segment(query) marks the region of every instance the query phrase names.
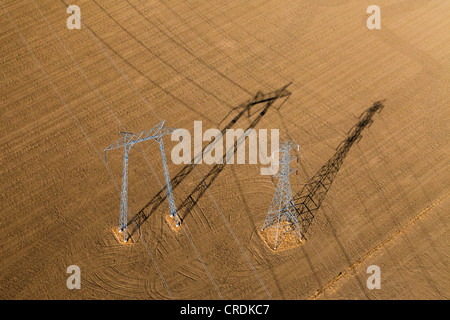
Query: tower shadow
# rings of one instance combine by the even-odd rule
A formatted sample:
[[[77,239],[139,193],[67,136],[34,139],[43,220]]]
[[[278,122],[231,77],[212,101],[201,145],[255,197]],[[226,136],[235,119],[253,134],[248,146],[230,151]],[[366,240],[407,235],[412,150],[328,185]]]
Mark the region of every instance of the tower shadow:
[[[375,113],[379,113],[384,107],[381,101],[377,101],[368,109],[361,114],[359,118],[359,122],[348,131],[348,137],[338,145],[335,153],[303,187],[294,197],[294,206],[298,216],[299,223],[301,234],[305,237],[322,203],[345,159],[349,151],[355,142],[357,144],[362,137],[361,133],[365,128],[370,126],[373,122],[372,118]]]
[[[228,118],[232,112],[238,111],[238,114],[229,121],[221,131],[222,136],[229,129],[234,126],[241,117],[246,114],[249,118],[258,111],[251,110],[257,105],[262,105],[262,109],[246,130],[250,129],[255,127],[273,104],[281,98],[285,98],[279,108],[287,101],[291,94],[287,89],[290,83],[277,90],[267,93],[259,92],[251,99],[230,111],[219,124],[223,123]],[[181,203],[177,210],[179,218],[182,220],[188,215],[208,188],[214,181],[226,165],[226,156],[231,151],[231,147],[230,150],[225,152],[222,164],[215,164],[212,168]],[[165,200],[167,196],[167,189],[165,185],[137,214],[132,217],[128,223],[129,232],[131,237],[141,226],[159,207]],[[171,180],[172,191],[178,187],[183,180],[193,171],[197,164],[197,159],[202,157],[204,151],[214,145],[217,141],[213,140],[204,147],[201,152],[193,157],[190,163],[184,166]],[[237,139],[233,147],[235,152],[239,146],[244,140]]]

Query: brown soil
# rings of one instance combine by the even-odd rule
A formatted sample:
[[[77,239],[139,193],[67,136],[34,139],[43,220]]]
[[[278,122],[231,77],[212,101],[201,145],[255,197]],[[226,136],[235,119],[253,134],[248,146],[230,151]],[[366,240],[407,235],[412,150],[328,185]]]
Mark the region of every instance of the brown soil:
[[[80,6],[84,24],[80,31],[66,28],[66,6],[60,1],[34,1],[0,0],[0,79],[1,151],[0,288],[0,299],[366,299],[450,299],[448,259],[449,251],[449,160],[450,0],[376,1],[381,8],[381,30],[368,30],[366,8],[374,2],[365,0],[266,1],[149,1],[125,0],[63,2]],[[294,194],[326,163],[361,114],[376,101],[383,100],[385,106],[348,153],[309,230],[306,243],[273,253],[259,234],[275,189],[270,177],[260,175],[260,165],[226,165],[188,214],[183,213],[181,231],[174,232],[167,222],[168,209],[167,200],[148,216],[125,246],[111,232],[118,227],[123,149],[109,151],[106,166],[102,150],[121,137],[119,131],[138,132],[152,127],[164,119],[169,127],[193,130],[194,120],[203,120],[203,129],[223,127],[237,114],[234,109],[260,92],[271,92],[291,82],[291,95],[278,111],[282,101],[277,101],[261,118],[255,129],[280,129],[281,140],[294,139],[300,146],[301,163],[291,163],[300,173],[290,177]],[[158,144],[150,140],[131,149],[129,163],[129,221],[165,186]],[[178,208],[213,167],[200,163],[173,191]],[[66,268],[74,264],[81,268],[82,290],[68,290]],[[373,264],[380,266],[382,289],[370,290],[366,287],[367,267]],[[164,139],[171,177],[184,167],[171,162],[170,152],[177,142]],[[247,129],[263,106],[254,106],[250,119],[243,115],[232,127]]]
[[[288,250],[299,246],[305,243],[307,241],[304,239],[302,240],[294,230],[290,230],[284,233],[281,233],[281,241],[279,240],[275,241],[277,233],[276,225],[268,227],[262,231],[258,229],[258,234],[269,248],[274,251],[277,252]],[[281,222],[279,226],[284,226]],[[278,243],[278,246],[275,244]]]

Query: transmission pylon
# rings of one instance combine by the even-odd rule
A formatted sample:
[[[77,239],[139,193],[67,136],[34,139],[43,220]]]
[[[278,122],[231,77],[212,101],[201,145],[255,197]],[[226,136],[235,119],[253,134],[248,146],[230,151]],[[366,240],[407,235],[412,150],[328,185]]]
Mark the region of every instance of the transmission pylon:
[[[137,143],[153,139],[158,142],[160,149],[166,185],[167,191],[167,195],[169,206],[170,217],[175,218],[177,228],[180,224],[180,220],[177,214],[174,198],[171,185],[169,172],[166,159],[162,137],[169,134],[177,130],[172,128],[164,127],[165,121],[161,121],[159,124],[149,130],[135,134],[127,132],[119,132],[123,137],[105,149],[104,150],[106,164],[106,151],[124,147],[123,171],[122,176],[122,186],[120,206],[119,233],[123,232],[124,236],[124,242],[127,242],[127,226],[128,196],[128,159],[129,153],[133,146]]]
[[[295,145],[293,141],[291,140],[282,143],[278,151],[281,155],[281,158],[279,162],[279,172],[274,176],[279,178],[275,193],[270,205],[267,216],[261,231],[264,231],[267,227],[272,227],[276,229],[274,240],[274,250],[276,250],[286,234],[292,232],[302,241],[302,237],[294,205],[292,191],[289,179],[290,174],[297,170],[290,168],[290,163],[293,158],[291,158],[290,152],[293,148],[298,150],[298,145]]]

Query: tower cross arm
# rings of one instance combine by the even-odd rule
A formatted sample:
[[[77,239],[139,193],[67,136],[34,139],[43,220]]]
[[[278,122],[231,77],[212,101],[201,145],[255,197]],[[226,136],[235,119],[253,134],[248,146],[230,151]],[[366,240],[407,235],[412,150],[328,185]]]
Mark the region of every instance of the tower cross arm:
[[[118,140],[106,148],[104,150],[106,164],[106,151],[120,148],[124,148],[123,165],[121,201],[119,227],[119,232],[123,232],[124,236],[124,242],[127,242],[128,237],[127,232],[127,228],[128,222],[127,218],[128,204],[128,155],[130,151],[136,143],[151,140],[157,141],[159,145],[164,169],[164,173],[167,187],[167,195],[169,203],[170,216],[175,218],[177,227],[181,224],[176,213],[176,207],[170,182],[170,178],[162,138],[163,136],[171,134],[177,129],[166,127],[164,125],[165,121],[162,121],[151,129],[134,134],[129,132],[120,132],[122,138]]]
[[[120,132],[123,138],[119,139],[108,147],[104,149],[104,151],[113,150],[113,149],[122,148],[126,145],[133,145],[136,143],[141,142],[152,139],[157,139],[164,136],[172,133],[178,129],[167,127],[164,126],[164,121],[161,121],[158,125],[148,130],[140,132],[135,134],[127,132]]]
[[[160,132],[160,137],[161,137],[172,134],[174,132],[180,129],[167,127],[164,126],[164,128],[163,126]]]

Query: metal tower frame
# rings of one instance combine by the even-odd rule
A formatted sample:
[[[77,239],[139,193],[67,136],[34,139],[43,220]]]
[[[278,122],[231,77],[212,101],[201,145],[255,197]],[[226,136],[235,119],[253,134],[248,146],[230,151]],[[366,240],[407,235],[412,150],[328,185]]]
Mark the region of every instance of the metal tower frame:
[[[170,217],[175,219],[177,228],[180,224],[180,220],[177,214],[171,183],[162,137],[170,134],[176,130],[172,128],[164,127],[165,121],[161,121],[158,125],[146,131],[135,134],[127,132],[120,132],[122,138],[104,149],[105,159],[106,164],[106,151],[124,147],[123,169],[122,178],[122,186],[120,206],[119,233],[124,232],[124,242],[127,242],[127,223],[128,201],[128,161],[129,153],[133,146],[137,143],[153,139],[158,142],[160,149],[168,197]]]
[[[247,129],[254,128],[277,100],[285,98],[278,108],[279,109],[287,100],[291,94],[287,89],[290,83],[281,88],[272,92],[265,93],[259,92],[251,99],[230,111],[219,124],[225,123],[226,118],[231,120],[221,129],[221,134],[225,134],[226,130],[231,128],[247,113],[249,117],[258,112],[259,113]],[[206,187],[210,185],[222,170],[224,168],[222,164],[216,164],[181,204],[177,209],[178,217],[180,217],[180,222],[183,223],[182,218],[195,206],[197,202],[204,194]],[[134,234],[140,227],[150,216],[164,201],[166,188],[162,188],[130,221],[129,226],[134,226],[130,234]],[[177,188],[187,176],[191,174],[194,169],[197,165],[195,159],[195,154],[190,163],[186,165],[171,179],[171,185],[173,189]],[[239,110],[237,115],[230,119],[229,117],[235,110]],[[212,141],[202,149],[202,153],[214,142]],[[258,105],[263,107],[255,110]],[[253,113],[249,112],[254,109]]]
[[[286,234],[291,231],[297,234],[301,241],[302,236],[294,204],[292,190],[290,184],[289,175],[297,170],[290,168],[290,162],[297,158],[291,158],[290,152],[293,148],[298,150],[298,146],[291,140],[283,143],[278,151],[281,155],[279,172],[274,176],[279,178],[279,179],[275,193],[270,205],[267,216],[261,231],[262,231],[271,226],[276,226],[276,232],[274,240],[274,250],[276,250]]]

